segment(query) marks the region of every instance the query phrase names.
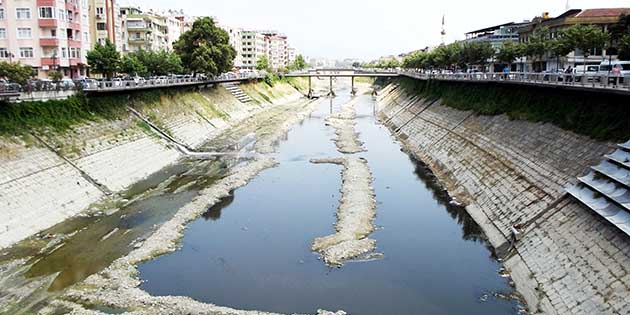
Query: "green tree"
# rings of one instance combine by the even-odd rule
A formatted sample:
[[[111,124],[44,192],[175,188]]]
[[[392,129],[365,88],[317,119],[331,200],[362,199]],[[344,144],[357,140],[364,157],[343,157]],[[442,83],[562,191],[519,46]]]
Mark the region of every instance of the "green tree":
[[[33,70],[30,66],[19,63],[0,62],[0,78],[5,78],[9,81],[24,85],[33,74]]]
[[[56,70],[52,70],[48,72],[48,76],[52,81],[57,82],[61,80],[63,78],[63,74],[59,71]]]
[[[566,29],[561,32],[561,39],[566,42],[566,45],[579,49],[582,53],[584,61],[584,72],[586,72],[586,60],[591,53],[593,49],[603,49],[610,40],[610,35],[608,32],[604,32],[601,28],[590,25],[576,25],[567,29]]]
[[[121,61],[120,66],[120,71],[127,74],[132,75],[146,76],[148,73],[146,66],[139,59],[135,53],[131,53],[131,54],[124,56]]]
[[[290,70],[303,70],[307,68],[307,65],[305,60],[303,56],[301,55],[302,54],[298,55],[294,61],[289,67]]]
[[[268,71],[270,70],[270,66],[268,56],[265,54],[263,54],[263,55],[259,57],[256,63],[256,69],[262,71]]]
[[[573,47],[571,46],[565,41],[560,38],[561,39],[556,39],[549,42],[547,48],[548,46],[549,53],[551,56],[556,58],[556,68],[559,68],[560,58],[567,56],[572,50],[573,52]]]
[[[182,63],[189,71],[196,73],[202,73],[213,76],[229,71],[233,68],[233,61],[236,55],[236,50],[229,44],[229,34],[224,30],[216,26],[214,20],[208,16],[195,21],[191,30],[184,33],[174,45],[175,50],[179,56]]]
[[[463,61],[468,65],[479,65],[484,66],[488,64],[488,60],[494,56],[495,51],[491,44],[486,42],[474,42],[470,43],[463,44],[462,51]]]
[[[512,63],[518,58],[522,57],[522,48],[520,44],[512,41],[504,42],[502,46],[495,56],[496,60],[502,63],[508,64],[508,66],[511,70]]]
[[[621,60],[630,60],[630,34],[628,34],[624,36],[619,40],[619,47],[618,58]]]
[[[120,61],[120,53],[116,49],[115,44],[114,46],[108,38],[103,46],[97,43],[93,49],[87,53],[87,57],[88,63],[94,72],[104,74],[107,78],[111,78],[118,69]]]
[[[523,44],[523,55],[531,58],[533,65],[537,62],[541,62],[544,56],[548,53],[549,49],[549,33],[548,29],[544,28],[534,32],[529,38],[529,41]]]

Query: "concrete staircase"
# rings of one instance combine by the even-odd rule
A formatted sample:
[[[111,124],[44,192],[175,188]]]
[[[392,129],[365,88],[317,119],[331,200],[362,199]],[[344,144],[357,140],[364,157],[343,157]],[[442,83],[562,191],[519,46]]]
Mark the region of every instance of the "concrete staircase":
[[[248,95],[244,93],[238,85],[239,84],[231,83],[227,83],[223,85],[228,91],[242,103],[247,103],[253,101],[253,99]]]
[[[616,151],[605,156],[603,161],[599,165],[591,167],[590,171],[586,176],[578,178],[578,184],[567,188],[566,191],[571,195],[630,236],[630,141],[619,145]]]

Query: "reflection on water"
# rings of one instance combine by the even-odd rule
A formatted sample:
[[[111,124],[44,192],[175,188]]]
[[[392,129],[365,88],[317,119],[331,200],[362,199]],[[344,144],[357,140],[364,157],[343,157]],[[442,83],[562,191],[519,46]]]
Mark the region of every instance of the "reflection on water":
[[[349,99],[345,91],[330,103],[325,102],[302,124],[291,131],[276,155],[281,165],[264,172],[188,226],[180,250],[140,265],[141,288],[155,295],[183,295],[201,301],[243,309],[252,309],[285,313],[313,313],[317,308],[342,309],[352,314],[370,315],[393,314],[495,314],[517,313],[516,301],[490,298],[481,304],[479,299],[491,292],[512,292],[506,281],[497,274],[500,267],[487,248],[481,230],[463,208],[451,204],[448,195],[436,182],[429,171],[400,151],[400,146],[383,126],[376,123],[374,116],[374,101],[369,97],[361,96],[357,119],[357,128],[368,151],[357,155],[366,158],[374,175],[374,187],[378,204],[376,224],[380,227],[371,237],[377,240],[378,252],[384,253],[384,259],[350,262],[340,269],[328,269],[310,249],[312,239],[333,232],[341,179],[339,166],[331,165],[311,166],[308,159],[339,156],[333,141],[335,131],[325,125],[323,120]]]
[[[230,205],[234,200],[234,193],[235,192],[231,191],[228,196],[221,198],[219,202],[218,202],[207,210],[207,211],[201,216],[207,220],[217,221],[216,220],[220,219],[222,210]]]
[[[482,242],[486,241],[485,236],[481,228],[468,213],[463,206],[455,204],[447,192],[439,183],[429,168],[421,162],[411,157],[410,160],[415,164],[415,168],[414,172],[426,187],[433,195],[438,204],[442,205],[450,215],[462,228],[462,235],[463,239],[473,241]]]

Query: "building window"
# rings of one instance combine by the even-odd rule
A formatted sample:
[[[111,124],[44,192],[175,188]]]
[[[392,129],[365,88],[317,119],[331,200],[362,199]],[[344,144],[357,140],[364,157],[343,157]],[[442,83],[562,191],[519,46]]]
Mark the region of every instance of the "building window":
[[[66,47],[62,47],[61,50],[61,54],[62,58],[67,58],[68,54],[67,53],[67,49]]]
[[[31,28],[18,28],[17,31],[17,38],[20,39],[30,39],[32,36]]]
[[[30,8],[16,8],[16,15],[17,19],[31,19],[31,13]]]
[[[62,21],[66,21],[67,19],[67,15],[65,10],[63,9],[59,9],[58,12],[58,19]]]
[[[104,13],[104,8],[102,7],[97,7],[96,10],[96,14],[100,16],[102,16]]]
[[[20,50],[20,58],[33,58],[34,56],[33,48],[29,47],[21,47]]]
[[[39,10],[39,18],[44,19],[50,19],[54,18],[54,9],[51,7],[40,7]]]
[[[106,29],[106,23],[97,23],[97,30],[101,31],[105,31]]]
[[[6,19],[5,18],[5,12],[4,8],[0,8],[0,20]]]
[[[5,48],[0,48],[0,59],[4,59],[9,58],[9,53],[7,49]]]
[[[6,29],[4,28],[0,28],[0,39],[6,39],[7,35]]]

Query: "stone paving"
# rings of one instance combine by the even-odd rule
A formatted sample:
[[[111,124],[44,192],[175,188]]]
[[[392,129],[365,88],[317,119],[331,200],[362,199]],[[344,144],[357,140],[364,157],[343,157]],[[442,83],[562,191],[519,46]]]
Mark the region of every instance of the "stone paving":
[[[497,247],[508,242],[513,224],[525,224],[526,230],[523,238],[516,246],[516,253],[504,262],[511,271],[518,290],[525,297],[532,311],[565,314],[629,314],[630,278],[630,238],[573,199],[564,197],[563,188],[614,148],[614,144],[597,142],[551,125],[509,119],[506,115],[480,116],[471,112],[452,109],[434,100],[417,100],[390,85],[381,94],[379,102],[382,118],[404,143],[408,150],[431,168],[453,196],[466,205],[469,212],[484,229],[492,244]],[[415,104],[410,107],[403,107],[411,101]]]

